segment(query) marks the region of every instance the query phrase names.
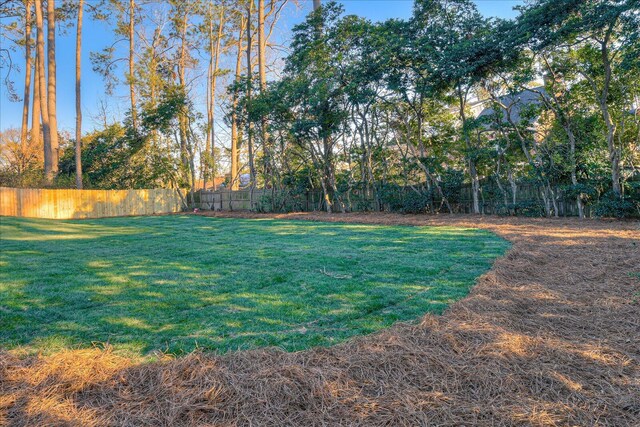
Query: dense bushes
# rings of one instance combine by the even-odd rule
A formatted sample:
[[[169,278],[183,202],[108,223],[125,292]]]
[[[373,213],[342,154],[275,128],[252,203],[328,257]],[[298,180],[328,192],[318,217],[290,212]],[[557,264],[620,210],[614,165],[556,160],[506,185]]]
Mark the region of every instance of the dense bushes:
[[[365,198],[362,189],[352,190],[351,194],[343,193],[337,197],[344,205],[345,211],[372,211],[378,208],[382,211],[396,212],[405,214],[448,213],[448,207],[433,186],[429,189],[426,184],[410,186],[388,183],[378,183],[375,198]],[[619,218],[640,217],[640,181],[632,181],[625,184],[625,194],[621,199],[610,192],[601,193],[601,188],[607,188],[586,185],[558,187],[554,189],[555,203],[560,212],[551,211],[554,216],[577,216],[576,196],[580,193],[585,209],[586,215],[593,217],[612,217]],[[517,183],[516,203],[512,203],[513,199],[510,186],[503,186],[501,190],[492,180],[481,183],[481,211],[485,214],[510,215],[532,217],[542,217],[546,215],[544,202],[540,195],[540,188],[530,181]],[[323,209],[322,193],[302,186],[287,188],[263,195],[257,205],[257,210],[263,212],[291,212]],[[463,182],[461,173],[454,171],[448,174],[447,178],[439,182],[442,193],[448,200],[452,213],[471,213],[470,185]]]
[[[620,197],[612,192],[608,192],[594,205],[594,214],[598,217],[613,217],[617,218],[640,217],[640,182],[636,182],[629,185],[634,191],[621,197]]]

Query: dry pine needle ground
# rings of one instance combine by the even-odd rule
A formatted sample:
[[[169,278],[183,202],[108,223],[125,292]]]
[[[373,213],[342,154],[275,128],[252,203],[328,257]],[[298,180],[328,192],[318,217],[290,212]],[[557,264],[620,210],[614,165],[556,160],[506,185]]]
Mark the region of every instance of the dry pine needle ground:
[[[300,214],[278,216],[295,219],[417,225],[448,225],[478,227],[493,231],[514,243],[511,251],[480,279],[468,297],[451,306],[443,316],[428,315],[413,324],[399,324],[387,330],[326,349],[322,348],[287,354],[273,349],[234,353],[220,357],[199,353],[180,358],[141,364],[99,349],[66,351],[47,357],[18,358],[0,351],[0,425],[19,426],[60,425],[96,426],[265,425],[281,426],[360,425],[367,426],[580,425],[640,426],[640,268],[640,225],[636,222],[619,222],[499,218],[466,216],[404,216],[388,214]]]

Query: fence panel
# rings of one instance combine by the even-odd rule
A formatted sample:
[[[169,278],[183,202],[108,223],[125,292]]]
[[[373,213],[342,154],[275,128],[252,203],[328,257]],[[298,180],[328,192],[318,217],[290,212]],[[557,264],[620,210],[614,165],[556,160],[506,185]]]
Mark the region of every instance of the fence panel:
[[[57,219],[94,218],[179,212],[181,208],[181,200],[178,190],[172,189],[114,190],[82,190],[60,189],[29,189],[0,187],[0,216],[10,216]]]

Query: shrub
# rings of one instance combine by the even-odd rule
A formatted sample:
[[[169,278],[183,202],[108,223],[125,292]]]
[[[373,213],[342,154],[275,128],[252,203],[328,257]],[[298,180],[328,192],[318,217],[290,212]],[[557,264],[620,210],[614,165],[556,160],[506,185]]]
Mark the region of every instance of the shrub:
[[[387,184],[380,187],[379,196],[382,205],[386,207],[390,211],[401,211],[403,204],[403,198],[402,196],[403,190],[400,186],[393,184]]]
[[[538,217],[545,216],[545,211],[544,207],[539,203],[535,201],[523,201],[518,203],[509,205],[509,209],[513,210],[516,216],[522,215],[528,217]]]
[[[265,194],[261,197],[256,206],[256,210],[263,213],[272,212],[286,213],[303,211],[305,207],[306,197],[306,193],[301,193],[287,189],[274,192],[274,194]]]
[[[640,208],[640,200],[635,200],[634,194],[621,197],[611,191],[603,195],[595,206],[594,211],[595,216],[602,217],[629,218],[628,217],[638,216]]]
[[[430,202],[431,198],[429,192],[421,192],[419,193],[415,191],[410,190],[405,192],[402,205],[401,212],[407,214],[413,214],[422,213],[426,212]]]

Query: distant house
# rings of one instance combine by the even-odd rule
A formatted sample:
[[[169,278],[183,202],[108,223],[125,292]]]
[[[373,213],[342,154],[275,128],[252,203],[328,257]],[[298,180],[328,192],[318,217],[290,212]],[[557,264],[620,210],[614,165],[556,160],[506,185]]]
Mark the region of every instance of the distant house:
[[[251,175],[248,173],[244,173],[240,174],[238,179],[239,181],[239,186],[242,188],[249,186],[251,182]]]
[[[499,97],[498,100],[505,108],[500,108],[499,116],[501,115],[504,124],[509,124],[509,117],[513,123],[518,124],[522,121],[523,112],[528,108],[535,105],[536,106],[542,104],[541,96],[546,96],[547,94],[544,87],[540,86],[534,88],[525,90],[519,93],[506,95]],[[485,118],[488,120],[496,115],[491,100],[485,100],[480,104],[483,108],[475,108],[479,112],[475,118]],[[537,117],[529,119],[531,127],[536,127]]]
[[[509,123],[506,109],[509,110],[510,117],[514,124],[519,124],[522,119],[522,114],[528,107],[540,105],[544,101],[540,98],[549,96],[543,86],[539,86],[511,95],[505,95],[497,99],[505,108],[500,108],[503,121],[504,124]],[[471,104],[471,109],[477,119],[485,117],[488,119],[496,114],[492,106],[493,104],[491,99],[487,99]],[[537,122],[540,117],[534,117],[529,119],[532,130],[538,130]],[[635,106],[627,112],[633,116],[640,115],[640,108]]]

